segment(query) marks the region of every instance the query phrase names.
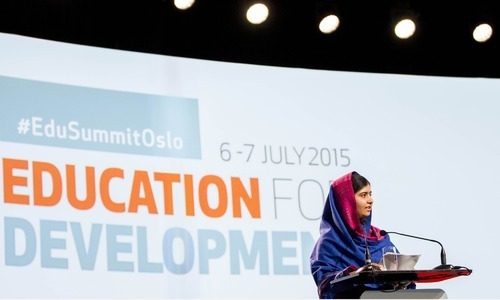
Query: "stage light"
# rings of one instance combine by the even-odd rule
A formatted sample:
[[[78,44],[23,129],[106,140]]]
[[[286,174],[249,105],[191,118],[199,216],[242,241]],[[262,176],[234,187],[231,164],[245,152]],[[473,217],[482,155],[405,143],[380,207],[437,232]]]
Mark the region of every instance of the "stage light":
[[[253,24],[260,24],[266,21],[268,17],[269,13],[269,11],[268,7],[264,4],[260,3],[256,3],[251,6],[247,11],[246,16],[248,21]]]
[[[469,9],[467,17],[468,19],[468,25],[469,33],[476,42],[480,43],[484,43],[490,40],[493,34],[493,29],[492,25],[495,21],[495,17],[491,14],[496,10],[496,6],[491,3],[485,2],[481,2],[474,6]]]
[[[326,34],[329,34],[335,31],[338,27],[340,23],[340,22],[339,18],[335,15],[331,14],[323,18],[319,24],[319,27],[320,31]]]
[[[318,25],[318,29],[325,34],[329,34],[337,30],[340,24],[340,13],[339,6],[336,0],[322,0],[316,2],[315,6],[316,10],[316,21]]]
[[[185,10],[189,8],[194,4],[195,0],[174,0],[174,4],[176,7],[177,8],[181,10]]]
[[[400,39],[405,40],[415,36],[418,22],[420,15],[421,10],[419,1],[395,0],[394,5],[391,10],[391,25],[393,29],[395,36]]]
[[[410,19],[403,19],[397,23],[394,29],[394,31],[397,37],[401,39],[407,39],[411,37],[415,33],[416,27],[415,22]]]
[[[487,41],[491,38],[493,31],[492,27],[488,24],[486,22],[475,27],[474,31],[473,32],[473,36],[474,40],[481,43]]]

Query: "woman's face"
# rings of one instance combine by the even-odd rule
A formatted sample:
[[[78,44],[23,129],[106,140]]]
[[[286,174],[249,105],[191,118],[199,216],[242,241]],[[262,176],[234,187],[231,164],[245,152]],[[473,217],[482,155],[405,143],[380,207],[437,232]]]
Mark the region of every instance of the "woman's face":
[[[358,214],[360,218],[362,218],[370,216],[372,208],[373,202],[373,200],[371,196],[372,194],[370,185],[368,185],[359,190],[356,194],[355,192],[356,205]]]

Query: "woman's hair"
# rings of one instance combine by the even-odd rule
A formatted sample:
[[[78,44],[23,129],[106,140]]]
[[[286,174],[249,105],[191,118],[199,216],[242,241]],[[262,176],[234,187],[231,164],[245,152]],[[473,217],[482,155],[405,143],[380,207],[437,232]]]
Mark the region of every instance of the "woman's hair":
[[[367,186],[368,185],[370,185],[370,182],[365,178],[356,172],[353,172],[352,175],[352,180],[351,178],[353,189],[355,194],[360,190]]]

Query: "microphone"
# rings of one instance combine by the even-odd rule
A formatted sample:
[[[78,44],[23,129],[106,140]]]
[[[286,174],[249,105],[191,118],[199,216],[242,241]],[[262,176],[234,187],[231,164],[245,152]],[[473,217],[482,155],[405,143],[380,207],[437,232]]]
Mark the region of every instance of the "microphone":
[[[451,269],[454,267],[451,265],[446,263],[446,254],[443,246],[439,241],[431,239],[401,233],[398,232],[381,230],[380,233],[381,236],[384,236],[390,233],[396,234],[404,236],[427,241],[434,242],[440,245],[441,249],[441,265],[438,266],[433,269]]]

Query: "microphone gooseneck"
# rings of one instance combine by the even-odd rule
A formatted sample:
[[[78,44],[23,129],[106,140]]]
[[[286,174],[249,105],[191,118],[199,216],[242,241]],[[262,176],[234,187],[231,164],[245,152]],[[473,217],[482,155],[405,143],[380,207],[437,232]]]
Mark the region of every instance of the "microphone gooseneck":
[[[391,231],[380,230],[380,235],[384,236],[390,233],[396,234],[408,237],[427,241],[434,242],[440,245],[441,249],[441,265],[438,266],[433,269],[451,269],[454,267],[451,265],[447,264],[446,259],[446,253],[443,246],[439,241],[431,239],[420,237],[402,233]]]

